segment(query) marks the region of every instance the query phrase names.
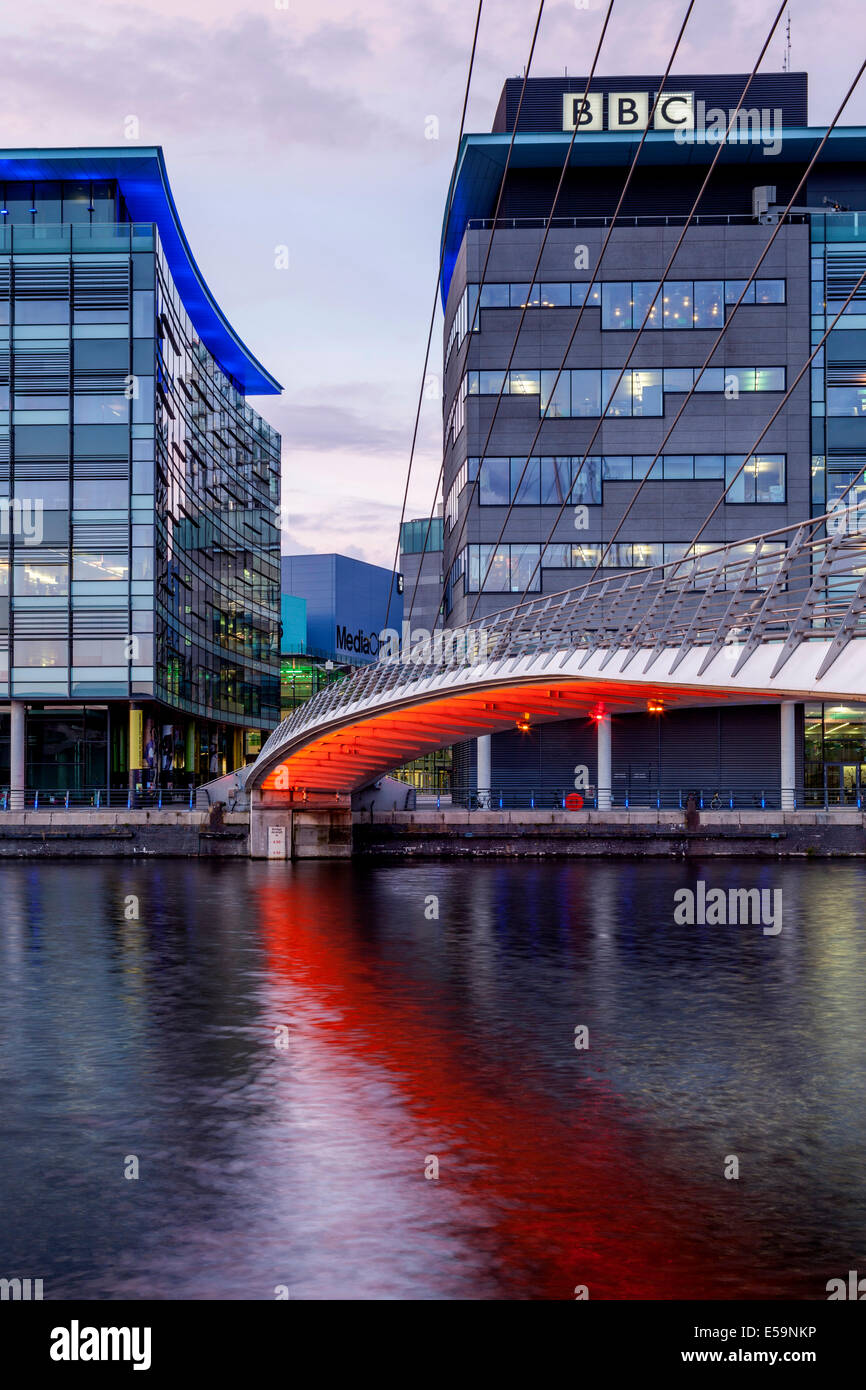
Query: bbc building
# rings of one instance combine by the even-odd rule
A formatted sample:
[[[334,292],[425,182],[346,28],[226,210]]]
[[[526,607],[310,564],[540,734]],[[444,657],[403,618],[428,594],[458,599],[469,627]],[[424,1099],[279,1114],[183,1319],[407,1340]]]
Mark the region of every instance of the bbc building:
[[[279,722],[279,554],[280,438],[246,400],[281,390],[229,325],[197,267],[175,209],[160,148],[38,149],[0,151],[0,704],[0,792],[4,805],[49,804],[66,797],[103,804],[132,796],[175,795],[244,762],[246,733],[259,736]]]
[[[442,241],[444,328],[444,622],[454,627],[505,608],[523,594],[557,593],[586,581],[604,556],[600,577],[678,560],[726,488],[866,264],[866,129],[836,127],[624,524],[616,529],[733,304],[737,301],[824,132],[807,127],[807,75],[780,72],[753,79],[745,114],[723,150],[669,274],[662,277],[726,127],[747,80],[746,75],[676,76],[664,89],[593,286],[588,288],[661,78],[599,78],[588,84],[580,76],[528,80],[495,229],[492,220],[514,127],[523,80],[506,80],[491,132],[462,139]],[[866,292],[862,289],[700,536],[699,551],[774,531],[826,510],[866,467]],[[662,788],[747,789],[752,803],[763,787],[780,795],[780,706],[752,704],[613,716],[613,803],[651,799]],[[813,798],[854,800],[866,792],[866,710],[802,704],[796,709],[797,784]],[[596,733],[588,718],[495,735],[483,755],[493,789],[569,788],[575,765],[596,766]],[[476,744],[455,748],[455,784],[476,784]],[[578,130],[535,282],[531,283],[569,141]],[[648,322],[584,463],[604,407],[648,310]],[[582,305],[581,324],[565,356]]]

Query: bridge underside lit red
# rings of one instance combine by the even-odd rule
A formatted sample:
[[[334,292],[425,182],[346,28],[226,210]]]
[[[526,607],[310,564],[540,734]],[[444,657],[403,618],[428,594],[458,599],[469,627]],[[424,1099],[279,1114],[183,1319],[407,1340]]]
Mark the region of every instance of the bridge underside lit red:
[[[529,724],[529,728],[558,720],[595,717],[602,711],[611,715],[649,711],[664,717],[665,710],[714,703],[741,704],[768,700],[766,693],[708,687],[688,688],[617,681],[568,680],[515,684],[513,679],[498,686],[475,687],[470,691],[410,699],[380,712],[357,716],[305,739],[303,732],[281,761],[273,766],[259,783],[262,790],[299,791],[310,789],[349,792],[364,786],[376,778],[437,748]]]

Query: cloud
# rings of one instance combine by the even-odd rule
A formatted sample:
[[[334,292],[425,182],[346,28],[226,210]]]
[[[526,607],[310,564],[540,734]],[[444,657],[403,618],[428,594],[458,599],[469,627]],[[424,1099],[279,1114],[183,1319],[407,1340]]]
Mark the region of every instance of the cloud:
[[[288,492],[287,518],[282,531],[282,550],[284,554],[329,552],[334,551],[389,568],[393,567],[400,510],[399,505],[377,504],[360,495],[341,497],[339,507],[335,507],[333,498]],[[305,510],[293,510],[293,501]]]
[[[362,63],[370,48],[363,27],[325,24],[312,36],[300,40],[289,22],[260,14],[217,24],[179,16],[167,18],[139,13],[115,27],[67,10],[47,22],[4,37],[4,74],[0,102],[6,141],[31,127],[37,112],[41,143],[123,143],[125,117],[138,116],[143,143],[160,143],[181,129],[186,139],[250,150],[371,145],[400,132],[400,122],[366,104],[357,78],[348,102],[346,89],[333,80],[334,62]],[[327,67],[323,55],[330,50],[333,59]]]
[[[287,418],[282,433],[284,450],[290,454],[295,449],[315,450],[326,452],[351,450],[362,455],[401,455],[408,457],[409,438],[405,429],[372,422],[353,409],[334,405],[301,405],[295,402],[286,402],[280,413]]]

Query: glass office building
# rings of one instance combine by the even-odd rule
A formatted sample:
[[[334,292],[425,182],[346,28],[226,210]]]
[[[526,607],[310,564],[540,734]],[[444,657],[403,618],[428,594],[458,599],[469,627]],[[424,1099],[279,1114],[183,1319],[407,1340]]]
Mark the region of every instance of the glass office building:
[[[529,79],[512,143],[523,80],[506,81],[490,134],[467,134],[461,144],[442,241],[445,622],[453,627],[505,608],[525,594],[551,594],[630,569],[659,566],[681,558],[713,509],[696,551],[772,533],[825,511],[845,486],[862,483],[866,458],[866,293],[861,288],[815,365],[771,418],[866,264],[866,130],[836,128],[787,216],[782,216],[823,133],[808,126],[805,73],[758,74],[686,233],[686,224],[724,130],[747,81],[746,75],[677,76],[669,80],[612,231],[611,222],[661,78],[632,76],[594,79],[584,103],[585,77]],[[661,785],[778,785],[778,709],[742,705],[735,710],[693,709],[656,718],[635,712],[613,720],[613,798],[651,798]],[[592,730],[576,723],[493,737],[493,784],[571,788],[574,764],[594,761]],[[812,733],[806,757],[806,714],[798,708],[798,784],[824,785]],[[866,792],[866,772],[832,773],[830,785]],[[454,761],[465,781],[474,777],[474,746],[465,745]],[[549,230],[544,234],[575,126],[577,131]],[[492,220],[507,159],[508,169],[495,228]],[[706,361],[697,390],[665,439]],[[726,322],[730,325],[710,359],[715,337]]]
[[[272,729],[279,720],[279,436],[251,407],[245,397],[281,390],[229,326],[198,270],[175,211],[160,150],[9,150],[0,154],[0,498],[0,786],[42,794],[42,804],[66,793],[86,801],[140,791],[178,791],[243,763],[244,736]]]
[[[409,519],[402,524],[400,532],[400,568],[403,575],[407,617],[411,610],[412,627],[425,629],[431,632],[442,625],[441,603],[443,566],[442,561],[443,516],[439,514],[431,517]]]

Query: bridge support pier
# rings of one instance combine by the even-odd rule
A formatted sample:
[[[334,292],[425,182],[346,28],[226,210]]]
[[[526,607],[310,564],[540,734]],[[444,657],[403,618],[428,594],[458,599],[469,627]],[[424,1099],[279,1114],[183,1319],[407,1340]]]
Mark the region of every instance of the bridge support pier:
[[[477,763],[477,775],[476,780],[479,803],[483,795],[487,800],[482,804],[486,804],[490,797],[492,778],[492,750],[491,735],[483,735],[478,737],[476,741]]]
[[[10,703],[10,781],[9,806],[11,810],[23,809],[25,801],[26,769],[26,704],[20,700],[12,699]]]
[[[596,714],[597,736],[597,805],[599,810],[608,810],[611,806],[612,772],[611,765],[611,721],[609,712],[605,711]]]
[[[796,750],[795,723],[796,701],[783,701],[780,708],[781,794],[781,810],[795,810],[796,764],[795,748]]]

